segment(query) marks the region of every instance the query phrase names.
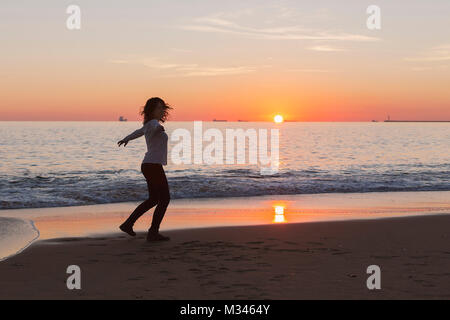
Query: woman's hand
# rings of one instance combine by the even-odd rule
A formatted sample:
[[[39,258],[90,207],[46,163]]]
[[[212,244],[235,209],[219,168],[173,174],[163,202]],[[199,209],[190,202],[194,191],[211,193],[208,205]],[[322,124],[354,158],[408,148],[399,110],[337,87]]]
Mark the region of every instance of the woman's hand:
[[[124,148],[127,144],[129,142],[126,140],[120,140],[118,143],[119,148],[122,144],[124,144]]]

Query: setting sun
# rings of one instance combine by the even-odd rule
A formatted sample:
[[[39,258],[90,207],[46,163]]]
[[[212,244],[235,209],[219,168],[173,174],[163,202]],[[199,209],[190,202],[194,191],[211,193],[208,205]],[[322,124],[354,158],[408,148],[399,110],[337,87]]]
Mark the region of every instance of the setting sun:
[[[274,118],[274,122],[277,123],[282,123],[284,121],[282,116],[280,115],[276,115]]]

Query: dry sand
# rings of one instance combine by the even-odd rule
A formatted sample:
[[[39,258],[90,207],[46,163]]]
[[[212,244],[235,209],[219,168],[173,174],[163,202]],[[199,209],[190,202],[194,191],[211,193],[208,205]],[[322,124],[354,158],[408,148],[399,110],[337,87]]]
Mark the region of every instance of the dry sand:
[[[162,231],[164,235],[170,236],[171,240],[166,242],[146,243],[142,232],[135,239],[120,233],[105,237],[69,238],[38,241],[19,254],[0,263],[0,299],[45,299],[49,298],[66,299],[310,299],[450,299],[450,215],[435,215],[431,216],[352,221],[283,224]],[[81,269],[81,290],[68,290],[66,286],[66,268],[70,265],[78,265]],[[368,290],[366,286],[367,266],[376,264],[381,267],[381,290]]]

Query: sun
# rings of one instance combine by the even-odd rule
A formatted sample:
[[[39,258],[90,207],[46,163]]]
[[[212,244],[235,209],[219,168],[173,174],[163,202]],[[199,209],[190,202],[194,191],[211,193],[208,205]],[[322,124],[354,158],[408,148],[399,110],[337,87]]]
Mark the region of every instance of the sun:
[[[282,116],[280,115],[276,115],[274,118],[274,122],[277,123],[282,123],[284,120]]]

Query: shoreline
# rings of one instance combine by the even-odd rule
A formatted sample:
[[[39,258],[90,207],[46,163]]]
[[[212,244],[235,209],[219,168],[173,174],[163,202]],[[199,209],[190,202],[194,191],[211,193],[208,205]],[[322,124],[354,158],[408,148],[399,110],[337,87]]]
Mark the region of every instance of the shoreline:
[[[232,226],[160,231],[172,239],[168,242],[145,243],[145,233],[139,232],[136,238],[117,233],[104,236],[38,240],[20,254],[0,263],[0,299],[237,299],[450,299],[450,255],[449,236],[450,215],[437,215],[350,221],[332,221],[244,226]],[[68,290],[66,286],[66,267],[74,264],[80,266],[82,273],[82,290]],[[379,265],[382,273],[381,290],[367,290],[366,285],[368,265]]]
[[[28,230],[20,235],[18,235],[15,239],[11,239],[11,237],[6,237],[5,234],[0,234],[0,262],[8,259],[14,256],[19,254],[34,243],[39,241],[40,233],[38,229],[32,220],[25,220],[13,218],[0,218],[0,222],[5,223],[5,221],[12,220],[19,224],[21,223],[32,229]]]
[[[432,193],[446,193],[450,194],[450,190],[432,189],[434,190],[413,190],[415,191],[407,190],[385,191],[347,192],[322,192],[318,193],[278,194],[247,195],[237,196],[215,197],[181,198],[171,198],[171,205],[174,201],[179,202],[187,202],[198,201],[202,202],[228,200],[235,200],[239,201],[245,199],[255,199],[289,197],[320,197],[354,195],[368,195],[369,198],[372,195],[395,194],[412,194],[419,193],[417,194]],[[121,205],[126,204],[137,204],[145,200],[144,199],[137,201],[130,201],[110,202],[90,204],[74,205],[66,205],[42,207],[10,208],[6,208],[0,209],[0,217],[5,216],[5,213],[10,212],[26,212],[61,209],[84,208]]]
[[[339,193],[306,195],[290,195],[218,198],[184,199],[172,200],[161,226],[161,231],[179,230],[228,226],[237,226],[282,224],[345,220],[345,221],[442,214],[450,214],[450,191],[422,191],[418,192]],[[40,236],[32,241],[45,239],[102,236],[118,231],[118,225],[125,219],[138,203],[128,201],[127,203],[103,204],[84,206],[0,210],[0,219],[19,219],[32,222]],[[1,245],[10,242],[19,253],[22,249],[17,243],[25,243],[29,246],[28,238],[17,238],[18,230],[12,230],[10,238],[3,238],[0,248],[0,259],[14,255],[9,248]],[[145,231],[151,223],[153,208],[137,222],[135,228],[137,232]]]

